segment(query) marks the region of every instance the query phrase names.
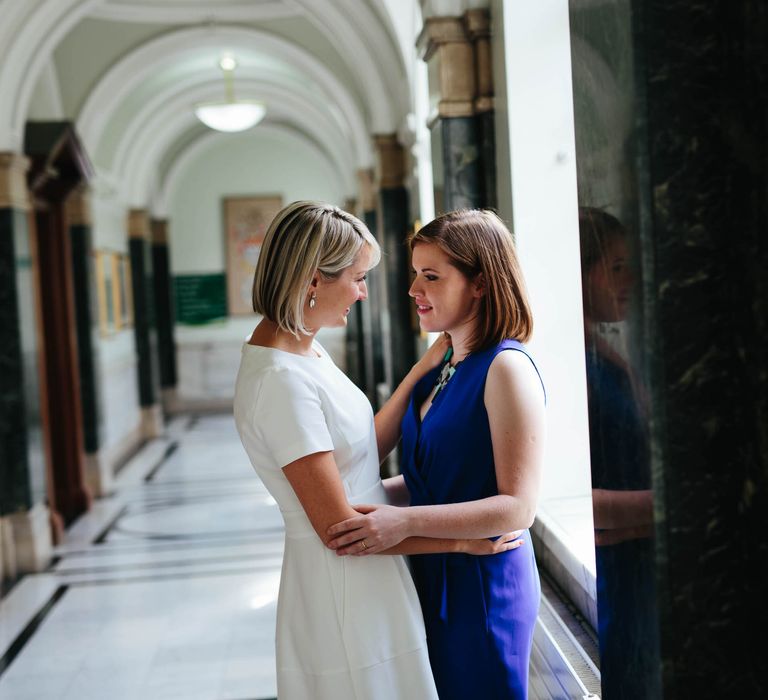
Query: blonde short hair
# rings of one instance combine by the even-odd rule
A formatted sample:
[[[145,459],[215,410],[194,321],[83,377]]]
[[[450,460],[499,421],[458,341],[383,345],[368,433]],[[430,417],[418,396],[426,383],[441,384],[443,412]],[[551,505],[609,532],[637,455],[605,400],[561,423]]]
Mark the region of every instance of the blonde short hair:
[[[296,336],[310,333],[304,322],[304,305],[313,276],[317,271],[328,279],[334,279],[354,263],[363,247],[367,245],[373,254],[372,267],[379,263],[381,253],[377,241],[362,221],[333,205],[311,201],[296,201],[283,208],[271,222],[262,244],[254,276],[252,298],[254,311],[277,324],[279,328]]]
[[[480,300],[479,323],[474,335],[469,341],[471,353],[489,347],[506,339],[514,339],[524,343],[530,339],[533,329],[533,320],[523,275],[516,253],[512,235],[502,220],[491,210],[467,209],[449,212],[435,219],[408,237],[411,250],[420,243],[433,243],[447,254],[452,265],[471,281],[481,275],[486,291]]]

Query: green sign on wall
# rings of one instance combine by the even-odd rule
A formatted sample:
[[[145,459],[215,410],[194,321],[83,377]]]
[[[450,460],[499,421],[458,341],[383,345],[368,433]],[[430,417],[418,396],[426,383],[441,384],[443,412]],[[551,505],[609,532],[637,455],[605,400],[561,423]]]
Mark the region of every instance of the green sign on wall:
[[[224,273],[219,274],[175,275],[174,280],[176,319],[177,323],[192,324],[201,324],[227,317],[226,300],[226,283]]]

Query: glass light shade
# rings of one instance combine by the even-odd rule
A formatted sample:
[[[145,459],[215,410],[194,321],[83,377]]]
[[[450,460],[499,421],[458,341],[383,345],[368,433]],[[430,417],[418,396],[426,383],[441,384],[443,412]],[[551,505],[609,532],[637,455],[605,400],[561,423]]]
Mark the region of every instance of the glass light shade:
[[[224,132],[237,132],[246,130],[253,127],[264,117],[266,110],[264,104],[256,101],[239,100],[231,102],[205,103],[195,106],[195,113],[198,119],[211,129]]]

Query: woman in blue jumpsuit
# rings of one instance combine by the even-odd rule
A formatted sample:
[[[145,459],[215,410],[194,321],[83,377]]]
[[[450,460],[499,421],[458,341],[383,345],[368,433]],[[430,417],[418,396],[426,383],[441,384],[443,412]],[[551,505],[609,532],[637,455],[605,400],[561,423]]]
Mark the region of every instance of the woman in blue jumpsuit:
[[[411,237],[415,278],[409,293],[415,300],[422,330],[449,333],[453,353],[416,385],[402,424],[404,474],[384,482],[393,505],[361,507],[362,515],[332,526],[331,534],[344,533],[331,543],[342,554],[366,555],[382,553],[408,536],[508,538],[506,550],[486,558],[458,553],[418,555],[410,559],[426,627],[431,665],[441,700],[485,698],[497,700],[526,698],[531,644],[541,594],[533,547],[502,533],[529,528],[535,513],[541,469],[544,422],[544,390],[538,371],[522,343],[530,336],[532,321],[523,281],[509,231],[494,213],[475,210],[448,213],[427,225]]]

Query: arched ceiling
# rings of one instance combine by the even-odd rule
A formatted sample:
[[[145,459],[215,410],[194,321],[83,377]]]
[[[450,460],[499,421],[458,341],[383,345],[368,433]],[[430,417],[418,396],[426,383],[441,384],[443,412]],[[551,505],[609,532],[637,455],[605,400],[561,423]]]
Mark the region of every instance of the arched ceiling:
[[[88,151],[102,174],[117,185],[126,204],[141,206],[173,168],[161,168],[174,148],[173,162],[183,162],[183,149],[194,147],[201,127],[191,114],[194,102],[223,97],[224,85],[218,61],[223,52],[233,52],[239,64],[235,72],[236,97],[266,101],[268,112],[264,125],[291,130],[318,147],[353,195],[355,169],[371,167],[371,134],[395,132],[411,110],[409,69],[393,13],[408,10],[413,3],[407,0],[24,0],[0,0],[0,144],[0,150],[20,151],[30,100],[40,77],[53,64],[63,94],[75,96],[65,102],[66,117],[75,121]]]

